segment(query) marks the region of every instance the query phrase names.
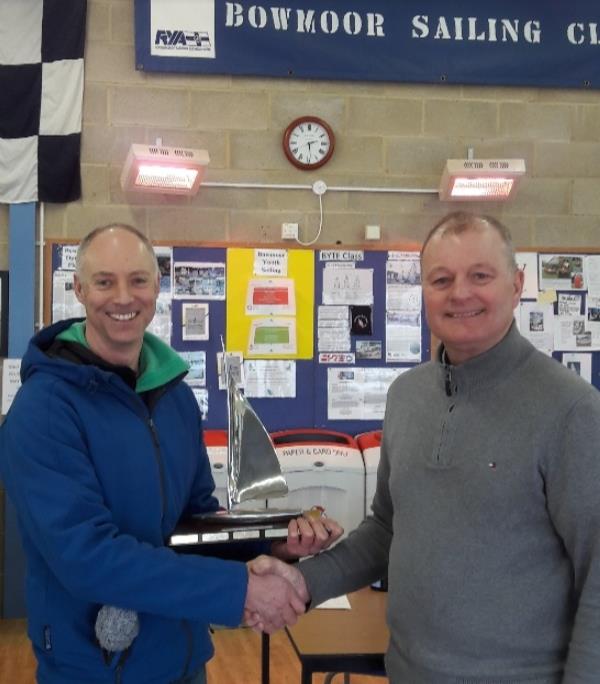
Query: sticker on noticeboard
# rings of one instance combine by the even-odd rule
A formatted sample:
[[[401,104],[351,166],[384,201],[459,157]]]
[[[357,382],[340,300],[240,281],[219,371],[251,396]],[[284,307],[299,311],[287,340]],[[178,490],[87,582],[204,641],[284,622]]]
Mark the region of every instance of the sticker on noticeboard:
[[[372,335],[372,306],[362,306],[352,305],[350,307],[351,329],[351,333],[354,335]]]
[[[325,352],[319,354],[319,363],[322,364],[351,365],[355,363],[355,354],[351,352]]]

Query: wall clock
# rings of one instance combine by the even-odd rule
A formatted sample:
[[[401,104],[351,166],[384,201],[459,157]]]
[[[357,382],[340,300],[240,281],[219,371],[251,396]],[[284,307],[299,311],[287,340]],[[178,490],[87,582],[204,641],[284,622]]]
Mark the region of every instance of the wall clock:
[[[291,122],[285,130],[283,138],[283,149],[287,158],[293,165],[302,170],[311,170],[319,168],[328,162],[334,153],[335,138],[332,128],[323,120],[314,116],[302,116]]]

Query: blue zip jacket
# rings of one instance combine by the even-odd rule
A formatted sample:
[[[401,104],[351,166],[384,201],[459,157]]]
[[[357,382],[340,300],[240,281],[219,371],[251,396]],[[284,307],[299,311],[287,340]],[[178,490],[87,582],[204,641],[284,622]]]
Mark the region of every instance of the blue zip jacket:
[[[164,684],[182,681],[194,673],[213,655],[207,624],[237,625],[241,621],[247,586],[247,570],[244,563],[190,555],[178,555],[163,544],[184,515],[218,508],[212,493],[214,485],[202,439],[201,418],[191,390],[179,377],[166,384],[151,411],[139,395],[117,374],[44,354],[57,335],[71,326],[72,319],[48,327],[33,338],[22,362],[22,385],[0,430],[0,470],[7,492],[17,510],[27,562],[28,631],[38,660],[38,681],[42,684],[87,684],[120,682],[124,684]],[[140,630],[125,661],[117,655],[107,664],[95,639],[94,626],[98,610],[105,604],[138,611]],[[153,338],[164,354],[175,354],[166,345]]]

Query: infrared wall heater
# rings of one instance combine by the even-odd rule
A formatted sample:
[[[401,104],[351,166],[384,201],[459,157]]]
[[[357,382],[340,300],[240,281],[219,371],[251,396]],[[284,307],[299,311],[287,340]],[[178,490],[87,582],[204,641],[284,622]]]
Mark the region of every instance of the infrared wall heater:
[[[525,174],[525,161],[521,159],[448,159],[441,180],[439,190],[439,198],[443,201],[504,201],[513,197],[520,180]]]
[[[184,195],[191,196],[196,194],[210,160],[208,151],[200,149],[189,149],[156,145],[131,144],[121,175],[121,187],[125,192],[136,191],[150,193]]]

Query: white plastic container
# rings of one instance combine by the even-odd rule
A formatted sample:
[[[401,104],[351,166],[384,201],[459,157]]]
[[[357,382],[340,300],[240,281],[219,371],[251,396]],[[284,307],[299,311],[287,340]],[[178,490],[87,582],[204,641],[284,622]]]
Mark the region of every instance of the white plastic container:
[[[352,436],[325,430],[308,429],[278,432],[271,435],[289,491],[288,496],[268,499],[268,506],[278,508],[299,508],[306,510],[317,504],[324,507],[327,515],[336,520],[344,527],[344,536],[360,524],[364,516],[365,479],[362,457],[356,442]]]

